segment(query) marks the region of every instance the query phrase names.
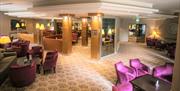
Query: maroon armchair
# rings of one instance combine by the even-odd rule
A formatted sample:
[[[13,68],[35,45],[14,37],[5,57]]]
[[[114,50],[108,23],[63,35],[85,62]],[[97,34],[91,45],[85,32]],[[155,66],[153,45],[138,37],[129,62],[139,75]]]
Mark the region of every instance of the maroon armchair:
[[[137,76],[142,76],[148,74],[149,74],[150,70],[150,68],[144,64],[140,62],[141,61],[137,58],[135,59],[130,59],[130,67],[134,68],[136,72]]]
[[[56,51],[53,52],[48,52],[46,55],[46,57],[44,63],[42,63],[42,65],[44,73],[45,73],[46,70],[52,70],[53,69],[55,73],[56,71],[56,64],[58,57],[58,52]]]
[[[36,46],[32,47],[32,57],[37,57],[42,58],[43,56],[43,48],[40,46]]]
[[[156,39],[148,38],[146,38],[146,42],[147,46],[152,47],[156,46],[155,45],[155,43]]]
[[[17,57],[22,57],[27,56],[29,48],[29,46],[30,42],[28,41],[21,41],[23,40],[19,41],[14,43],[12,43],[12,45],[11,49],[17,53]]]
[[[119,62],[115,64],[115,67],[118,80],[120,83],[128,82],[132,80],[136,77],[136,73],[134,69],[126,66],[122,64],[124,63],[121,62]]]
[[[172,82],[173,69],[174,65],[171,63],[167,63],[164,65],[158,66],[153,69],[153,76],[157,77],[161,79],[170,83]]]
[[[23,66],[21,66],[17,64],[12,64],[10,67],[10,72],[9,74],[10,80],[13,85],[13,86],[20,87],[26,86],[29,85],[35,81],[36,74],[35,76],[36,70],[36,66],[34,61],[31,61],[33,62],[29,65]]]
[[[156,40],[155,45],[156,50],[157,49],[164,50],[166,47],[166,43],[165,43],[161,40]]]
[[[167,47],[167,55],[171,58],[175,58],[176,45],[176,43],[170,43],[172,44],[168,44]]]

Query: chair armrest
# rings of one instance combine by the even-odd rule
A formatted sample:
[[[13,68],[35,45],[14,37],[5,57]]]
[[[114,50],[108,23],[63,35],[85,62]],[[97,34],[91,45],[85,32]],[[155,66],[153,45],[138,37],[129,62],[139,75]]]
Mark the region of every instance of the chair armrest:
[[[146,65],[141,63],[142,67],[142,69],[148,72],[150,72],[150,68]]]

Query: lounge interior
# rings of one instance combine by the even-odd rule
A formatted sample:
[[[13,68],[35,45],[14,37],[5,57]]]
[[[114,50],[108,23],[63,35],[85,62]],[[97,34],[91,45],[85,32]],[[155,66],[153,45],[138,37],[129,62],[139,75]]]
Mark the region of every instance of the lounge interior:
[[[123,1],[117,0],[0,0],[0,91],[180,91],[179,83],[180,85],[180,31],[180,0],[158,0],[127,0]]]

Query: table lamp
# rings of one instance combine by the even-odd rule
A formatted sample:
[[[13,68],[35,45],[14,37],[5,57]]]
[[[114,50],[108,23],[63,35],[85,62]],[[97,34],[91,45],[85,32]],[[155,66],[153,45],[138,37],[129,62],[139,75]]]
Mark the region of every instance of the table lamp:
[[[10,38],[7,36],[3,36],[1,37],[0,38],[0,44],[7,44],[11,42]]]

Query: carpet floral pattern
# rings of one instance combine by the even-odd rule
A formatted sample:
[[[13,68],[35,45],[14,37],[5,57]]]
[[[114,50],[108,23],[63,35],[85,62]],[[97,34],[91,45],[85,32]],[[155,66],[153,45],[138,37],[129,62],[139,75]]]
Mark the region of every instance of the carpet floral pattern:
[[[16,88],[12,86],[9,80],[9,79],[4,82],[5,83],[1,85],[0,90],[1,91],[111,91],[112,89],[112,85],[115,84],[116,80],[117,80],[116,73],[114,68],[114,64],[119,61],[122,61],[125,65],[129,65],[129,61],[127,61],[131,58],[139,58],[143,61],[142,62],[146,64],[152,68],[152,67],[163,64],[163,63],[167,61],[162,58],[157,56],[157,54],[153,53],[145,48],[138,46],[140,45],[129,43],[122,43],[119,49],[119,53],[108,56],[103,58],[99,60],[94,60],[90,58],[90,48],[88,47],[83,47],[79,45],[74,46],[73,49],[73,53],[69,55],[62,55],[59,53],[58,61],[57,64],[56,73],[41,74],[37,74],[35,82],[29,86],[21,88]]]

